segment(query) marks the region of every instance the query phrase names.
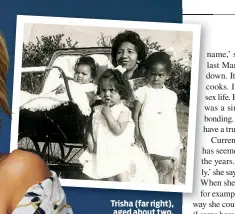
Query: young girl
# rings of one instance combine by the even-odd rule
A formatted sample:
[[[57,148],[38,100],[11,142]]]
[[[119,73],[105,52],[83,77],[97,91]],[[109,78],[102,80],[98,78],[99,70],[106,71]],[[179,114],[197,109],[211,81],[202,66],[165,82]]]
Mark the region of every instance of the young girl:
[[[72,100],[77,104],[83,115],[89,116],[91,112],[90,105],[95,101],[95,95],[97,91],[97,86],[92,82],[96,77],[96,70],[97,70],[95,61],[92,57],[88,56],[83,56],[78,59],[74,67],[74,79],[68,79],[68,83],[71,94]],[[66,91],[64,81],[59,73],[52,70],[50,73],[51,74],[46,84],[42,93],[38,95],[32,94],[21,90],[21,107],[33,110],[45,109],[49,110],[56,107],[56,106],[60,105],[64,102],[68,101],[68,97]]]
[[[176,179],[175,173],[180,153],[180,136],[178,131],[176,110],[177,98],[176,93],[166,88],[164,84],[169,78],[169,74],[172,66],[170,58],[168,54],[164,52],[156,52],[149,56],[146,61],[146,70],[147,68],[146,77],[147,85],[142,87],[135,91],[135,96],[136,100],[135,104],[134,117],[136,128],[135,132],[136,140],[142,142],[145,148],[146,152],[150,154],[155,164],[155,166],[159,174],[159,182],[162,183],[172,184],[174,179]]]
[[[129,97],[130,89],[128,81],[124,81],[120,72],[116,70],[108,69],[104,73],[99,79],[98,92],[102,99],[103,104],[95,107],[92,119],[92,127],[88,136],[88,151],[84,152],[80,158],[80,160],[84,165],[83,172],[93,179],[103,179],[108,178],[109,180],[128,181],[128,171],[130,163],[129,152],[131,145],[134,141],[134,123],[131,117],[131,111],[120,101]]]
[[[130,96],[131,90],[128,80],[124,80],[123,75],[117,70],[108,69],[101,77],[99,80],[98,91],[101,96],[103,104],[94,108],[94,111],[92,119],[92,126],[88,135],[88,149],[81,155],[80,160],[84,167],[82,172],[94,179],[105,179],[117,181],[145,182],[148,183],[158,183],[158,175],[151,161],[146,156],[143,151],[136,146],[133,145],[134,141],[134,131],[135,127],[131,115],[131,111],[124,105],[122,101],[127,99]]]

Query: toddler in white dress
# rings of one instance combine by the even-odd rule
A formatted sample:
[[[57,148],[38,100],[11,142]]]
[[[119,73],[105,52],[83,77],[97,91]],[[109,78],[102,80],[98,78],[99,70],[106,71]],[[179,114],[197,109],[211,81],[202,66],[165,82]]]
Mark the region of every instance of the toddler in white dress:
[[[92,118],[92,125],[89,132],[87,140],[88,140],[88,149],[78,158],[83,165],[83,173],[94,179],[107,179],[112,181],[139,182],[151,182],[158,183],[158,175],[151,161],[149,161],[144,153],[132,143],[135,141],[134,136],[135,125],[131,115],[131,111],[120,101],[127,99],[131,93],[131,89],[128,81],[124,79],[121,73],[117,70],[107,69],[99,80],[98,89],[98,93],[101,96],[103,104],[98,106],[94,107],[94,112]]]
[[[164,84],[169,78],[169,73],[171,70],[171,61],[169,55],[164,52],[156,52],[149,56],[146,62],[146,79],[147,85],[139,88],[135,92],[135,100],[134,119],[136,127],[135,133],[136,139],[142,143],[147,153],[151,155],[159,174],[159,183],[173,184],[177,178],[176,173],[176,169],[179,161],[180,151],[180,137],[178,129],[176,109],[177,99],[176,93],[166,88]]]

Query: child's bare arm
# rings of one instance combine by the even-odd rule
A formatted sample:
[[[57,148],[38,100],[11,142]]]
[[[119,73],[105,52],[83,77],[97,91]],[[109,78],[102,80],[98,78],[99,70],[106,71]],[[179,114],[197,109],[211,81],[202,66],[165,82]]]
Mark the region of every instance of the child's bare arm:
[[[135,123],[135,137],[136,143],[140,143],[142,147],[144,147],[145,152],[148,153],[147,147],[143,138],[140,131],[139,124],[139,117],[141,110],[142,106],[141,102],[136,100],[135,103],[133,117],[133,119]]]
[[[136,99],[134,107],[133,119],[135,123],[135,139],[137,140],[139,137],[140,132],[139,127],[139,117],[142,106],[142,104],[138,101]]]
[[[90,153],[95,152],[95,143],[92,137],[91,133],[88,133],[87,140],[88,146],[88,150]]]
[[[117,121],[114,119],[108,106],[104,106],[104,109],[103,107],[102,112],[105,117],[109,127],[113,134],[117,135],[121,135],[127,126],[128,125],[128,121],[127,118],[129,117],[129,113],[130,112],[126,111],[121,112],[119,117]]]

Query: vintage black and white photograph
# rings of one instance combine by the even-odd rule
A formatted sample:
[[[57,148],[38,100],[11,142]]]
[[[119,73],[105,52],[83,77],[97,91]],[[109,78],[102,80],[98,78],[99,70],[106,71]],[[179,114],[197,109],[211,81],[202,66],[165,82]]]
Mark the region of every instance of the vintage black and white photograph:
[[[45,17],[23,16],[17,16],[17,24],[14,77],[13,110],[11,141],[11,150],[20,149],[35,153],[45,160],[51,171],[56,172],[64,186],[165,191],[182,192],[191,192],[193,184],[193,171],[196,117],[199,54],[200,42],[200,26],[196,25],[146,22]]]

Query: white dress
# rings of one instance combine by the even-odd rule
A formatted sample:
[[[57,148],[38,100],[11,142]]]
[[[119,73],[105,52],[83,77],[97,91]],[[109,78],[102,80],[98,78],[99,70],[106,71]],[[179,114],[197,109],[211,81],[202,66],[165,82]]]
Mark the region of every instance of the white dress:
[[[155,185],[159,183],[159,176],[157,171],[150,157],[146,155],[142,149],[135,145],[134,144],[131,148],[130,155],[131,162],[129,170],[129,174],[130,182],[135,183],[154,184],[156,184]]]
[[[176,93],[166,88],[165,86],[161,89],[155,89],[149,86],[145,86],[140,88],[135,91],[135,99],[139,101],[142,105],[139,121],[139,125],[141,133],[145,141],[146,146],[148,150],[149,154],[154,154],[164,156],[168,156],[179,157],[180,151],[180,137],[178,129],[177,120],[176,107],[177,101],[177,97]]]
[[[101,112],[103,105],[97,106],[94,108],[94,112],[92,120],[92,124],[93,134],[94,140],[97,146],[96,154],[90,153],[86,150],[79,158],[80,162],[84,165],[83,169],[83,173],[87,174],[90,178],[99,179],[112,177],[121,173],[125,172],[129,169],[130,161],[129,150],[130,152],[131,145],[134,141],[134,123],[131,117],[131,113],[129,109],[121,103],[119,103],[112,107],[111,108],[111,112],[115,120],[118,120],[120,113],[128,111],[129,112],[129,116],[126,121],[122,122],[129,122],[126,128],[121,135],[116,135],[112,133],[109,127],[105,118]]]
[[[80,157],[79,160],[83,167],[83,173],[94,179],[99,179],[108,178],[119,174],[125,172],[129,172],[130,182],[141,183],[151,183],[158,184],[158,174],[151,160],[140,148],[133,144],[135,140],[134,137],[134,123],[131,117],[131,112],[125,105],[121,103],[114,106],[110,109],[115,120],[118,120],[119,116],[122,111],[128,111],[129,115],[127,119],[128,124],[126,128],[122,134],[118,136],[115,135],[111,132],[105,119],[101,112],[103,105],[96,107],[94,112],[92,126],[93,124],[93,131],[94,139],[97,144],[97,153],[89,153],[87,149]]]

